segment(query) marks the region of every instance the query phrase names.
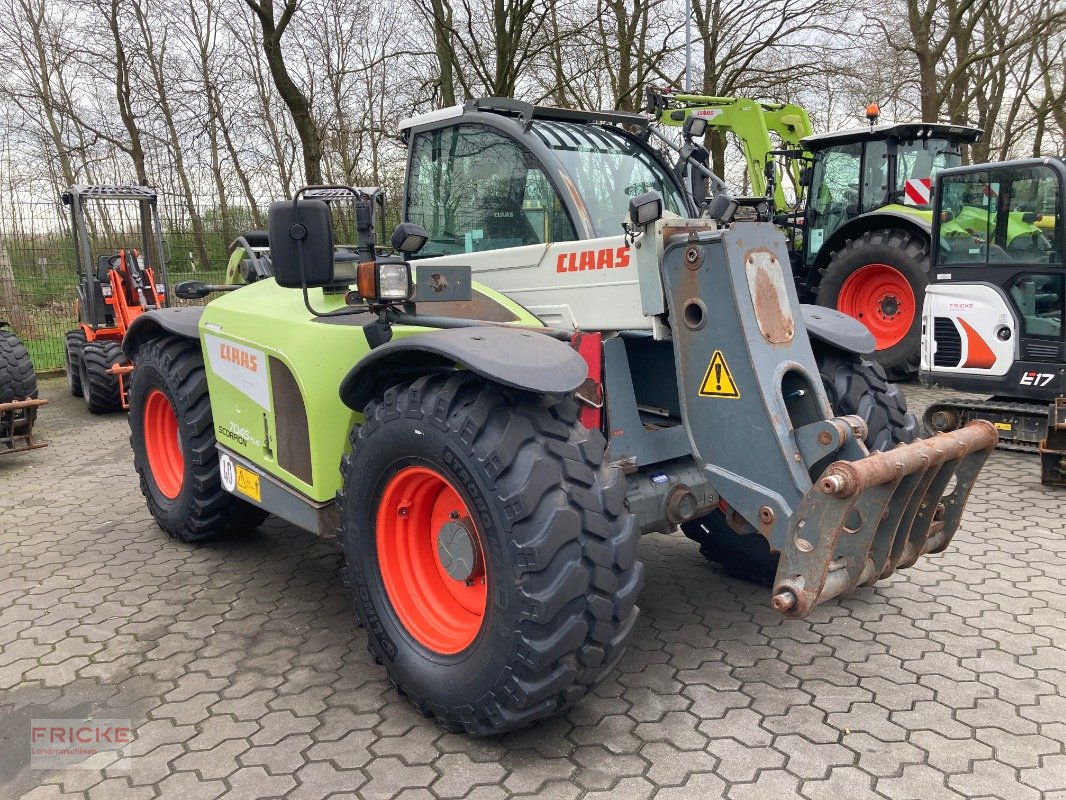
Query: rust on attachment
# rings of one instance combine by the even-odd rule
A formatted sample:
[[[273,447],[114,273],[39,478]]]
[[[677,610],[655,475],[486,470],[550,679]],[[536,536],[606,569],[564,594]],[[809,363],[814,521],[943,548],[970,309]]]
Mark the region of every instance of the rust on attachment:
[[[36,441],[33,436],[33,427],[36,408],[47,404],[47,399],[24,399],[0,404],[0,430],[6,431],[6,435],[0,437],[0,455],[25,451],[45,447],[47,443]]]
[[[787,616],[806,616],[819,603],[891,575],[895,570],[910,567],[923,555],[944,550],[959,526],[966,501],[980,471],[999,438],[993,424],[979,419],[956,431],[943,433],[854,461],[833,462],[804,497],[789,522],[789,543],[782,550],[771,606]]]
[[[756,319],[763,337],[771,344],[789,344],[795,336],[796,325],[786,287],[783,266],[773,251],[768,248],[756,248],[745,253],[745,269]]]

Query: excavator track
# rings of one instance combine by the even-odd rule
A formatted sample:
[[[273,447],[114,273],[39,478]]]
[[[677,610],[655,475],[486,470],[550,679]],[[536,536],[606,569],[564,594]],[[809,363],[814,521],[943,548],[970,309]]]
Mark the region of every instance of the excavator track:
[[[923,422],[928,431],[936,433],[956,430],[975,420],[986,420],[995,426],[999,435],[997,449],[1037,454],[1041,440],[1046,436],[1049,410],[1048,404],[976,398],[959,398],[930,404],[923,416]]]

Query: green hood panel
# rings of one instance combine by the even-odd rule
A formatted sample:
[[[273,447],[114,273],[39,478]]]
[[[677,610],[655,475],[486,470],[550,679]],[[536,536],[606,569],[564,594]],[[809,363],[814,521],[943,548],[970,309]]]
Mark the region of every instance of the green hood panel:
[[[362,327],[377,320],[369,312],[330,318],[314,317],[305,307],[301,290],[281,288],[269,278],[217,297],[206,306],[198,324],[209,386],[216,439],[315,502],[331,501],[340,487],[339,465],[352,427],[363,416],[347,408],[340,399],[339,386],[352,367],[371,351]],[[482,308],[487,300],[516,316],[515,324],[541,326],[538,319],[508,298],[475,282],[474,289]],[[311,306],[320,313],[344,308],[343,295],[325,295],[320,288],[308,291]],[[394,326],[393,340],[427,331],[424,327]],[[432,314],[432,304],[423,310]]]

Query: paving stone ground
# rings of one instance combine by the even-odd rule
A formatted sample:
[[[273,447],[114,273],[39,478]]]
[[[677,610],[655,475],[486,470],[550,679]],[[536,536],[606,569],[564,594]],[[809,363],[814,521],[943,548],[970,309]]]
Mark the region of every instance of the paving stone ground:
[[[348,609],[337,546],[274,520],[240,538],[194,547],[171,541],[152,524],[134,480],[125,417],[92,417],[51,378],[38,429],[52,444],[42,451],[0,458],[0,798],[301,798],[579,798],[883,799],[1066,800],[1066,490],[1041,487],[1035,458],[996,452],[976,488],[951,550],[843,601],[822,605],[806,621],[789,621],[771,611],[765,591],[727,578],[680,535],[645,537],[640,550],[648,571],[638,632],[616,675],[565,716],[496,740],[474,740],[435,729],[388,687]],[[137,732],[131,771],[30,770],[28,755],[31,718],[130,718]],[[912,406],[924,404],[930,393],[909,386]]]

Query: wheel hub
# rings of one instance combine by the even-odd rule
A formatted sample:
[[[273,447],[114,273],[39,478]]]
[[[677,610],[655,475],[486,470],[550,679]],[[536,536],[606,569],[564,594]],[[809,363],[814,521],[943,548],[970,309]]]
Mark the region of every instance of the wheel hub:
[[[453,580],[470,583],[479,571],[478,553],[473,531],[471,530],[469,517],[461,519],[451,519],[440,527],[437,536],[437,555],[443,569]]]
[[[900,304],[898,298],[891,294],[887,294],[880,300],[880,310],[883,317],[890,318],[894,317],[899,312]]]

